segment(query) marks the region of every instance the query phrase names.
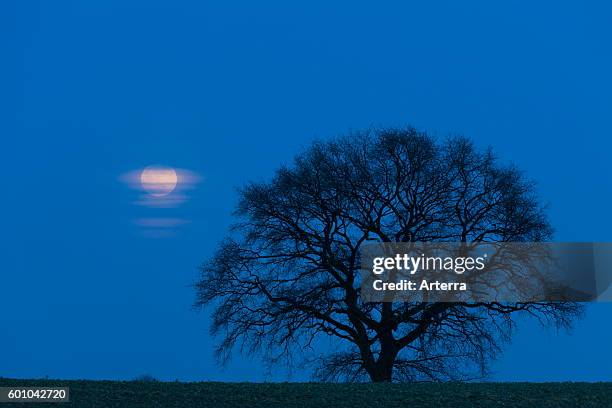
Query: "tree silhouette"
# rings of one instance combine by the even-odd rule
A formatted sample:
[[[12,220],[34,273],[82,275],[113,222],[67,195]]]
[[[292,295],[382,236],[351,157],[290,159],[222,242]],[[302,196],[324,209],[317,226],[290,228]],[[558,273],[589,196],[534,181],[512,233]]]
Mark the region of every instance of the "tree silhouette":
[[[545,324],[568,328],[582,310],[577,303],[364,303],[361,298],[359,284],[359,247],[368,241],[391,242],[427,241],[478,242],[548,241],[553,233],[532,185],[516,168],[500,165],[490,150],[479,152],[467,138],[457,137],[441,142],[427,134],[408,128],[358,132],[326,142],[316,142],[296,158],[293,165],[280,168],[270,182],[250,183],[241,190],[236,223],[213,257],[202,266],[195,306],[214,305],[212,333],[223,338],[216,351],[225,360],[235,346],[249,352],[259,352],[272,363],[283,357],[306,357],[305,351],[319,344],[322,337],[334,338],[328,354],[317,356],[316,378],[328,381],[423,381],[462,380],[486,375],[488,361],[496,356],[513,331],[516,315],[531,315]]]

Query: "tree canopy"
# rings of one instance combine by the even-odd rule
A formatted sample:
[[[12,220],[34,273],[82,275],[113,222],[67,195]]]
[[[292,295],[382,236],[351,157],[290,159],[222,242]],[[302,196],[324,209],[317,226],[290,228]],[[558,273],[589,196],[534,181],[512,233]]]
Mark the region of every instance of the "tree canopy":
[[[431,381],[475,379],[486,374],[488,362],[495,357],[512,334],[517,315],[528,315],[558,327],[568,327],[581,312],[581,305],[569,302],[504,304],[498,303],[423,303],[417,302],[365,303],[361,297],[359,283],[359,249],[365,242],[422,242],[437,241],[460,242],[538,242],[552,239],[552,229],[532,183],[515,167],[500,164],[490,149],[479,151],[468,138],[454,137],[442,141],[412,128],[360,131],[328,141],[316,142],[295,158],[294,164],[280,168],[269,182],[251,183],[241,189],[234,226],[213,257],[203,264],[197,288],[196,307],[211,306],[213,310],[211,331],[221,339],[217,351],[223,360],[237,347],[248,352],[259,352],[272,362],[285,357],[311,359],[316,362],[315,377],[328,381]],[[335,339],[322,356],[320,349],[307,352],[325,337]]]

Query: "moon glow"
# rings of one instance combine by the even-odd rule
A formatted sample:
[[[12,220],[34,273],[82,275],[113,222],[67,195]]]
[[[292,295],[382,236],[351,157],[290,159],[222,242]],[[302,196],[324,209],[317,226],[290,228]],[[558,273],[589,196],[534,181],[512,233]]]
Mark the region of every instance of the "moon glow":
[[[176,188],[178,181],[178,177],[176,172],[173,168],[158,166],[149,166],[142,170],[140,177],[140,182],[143,189],[150,195],[154,197],[162,197],[168,195]]]

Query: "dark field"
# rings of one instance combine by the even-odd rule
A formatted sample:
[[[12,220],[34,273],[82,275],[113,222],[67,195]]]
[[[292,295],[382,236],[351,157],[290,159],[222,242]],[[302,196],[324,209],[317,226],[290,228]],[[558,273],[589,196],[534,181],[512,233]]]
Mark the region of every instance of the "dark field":
[[[612,407],[612,383],[500,383],[390,384],[328,384],[306,383],[230,383],[126,382],[102,381],[24,380],[0,379],[0,386],[69,386],[71,402],[62,404],[44,403],[27,403],[3,404],[3,406],[26,407],[179,407],[183,408],[198,407],[318,407],[407,407],[411,408],[432,407]]]

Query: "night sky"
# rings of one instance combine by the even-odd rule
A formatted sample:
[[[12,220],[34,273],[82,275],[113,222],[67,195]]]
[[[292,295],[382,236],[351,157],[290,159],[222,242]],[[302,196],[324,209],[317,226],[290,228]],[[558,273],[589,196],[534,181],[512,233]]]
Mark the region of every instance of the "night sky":
[[[611,215],[612,81],[612,7],[604,2],[426,2],[276,2],[6,1],[0,3],[0,226],[0,377],[26,377],[130,379],[146,373],[165,380],[263,381],[288,379],[283,366],[268,374],[260,361],[237,355],[225,369],[215,365],[213,340],[208,334],[208,313],[192,311],[197,266],[209,256],[231,223],[237,188],[249,180],[264,180],[313,140],[367,127],[412,125],[442,137],[459,133],[472,138],[479,147],[492,146],[504,163],[514,163],[536,181],[559,241],[612,241]],[[532,322],[521,324],[514,341],[493,367],[495,380],[570,381],[612,380],[612,304],[592,305],[571,335],[542,330]],[[141,193],[125,182],[125,175],[154,163],[185,170],[198,178],[176,206],[150,206],[140,200]],[[157,234],[146,220],[173,220]],[[289,379],[308,380],[308,373],[297,370]]]

